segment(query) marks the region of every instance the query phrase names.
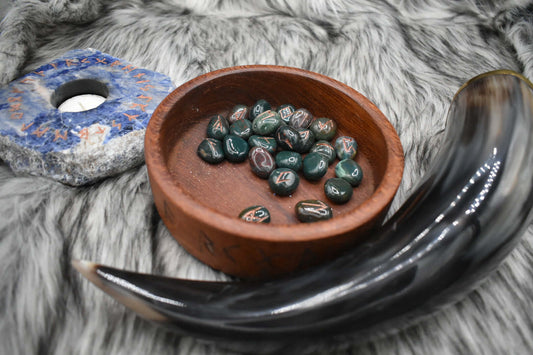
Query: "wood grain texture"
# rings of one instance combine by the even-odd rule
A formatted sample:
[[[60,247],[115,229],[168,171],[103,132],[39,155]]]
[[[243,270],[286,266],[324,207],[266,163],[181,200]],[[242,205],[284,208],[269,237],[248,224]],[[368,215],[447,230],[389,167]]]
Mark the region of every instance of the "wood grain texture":
[[[247,278],[270,278],[309,266],[333,257],[350,245],[362,239],[373,226],[380,223],[400,183],[403,169],[403,152],[395,131],[380,111],[367,99],[346,85],[321,75],[299,69],[273,66],[243,66],[224,69],[206,74],[190,81],[177,89],[162,102],[152,117],[146,134],[145,153],[154,199],[163,220],[172,234],[190,253],[209,265],[232,275]],[[346,205],[332,205],[335,217],[329,221],[310,224],[298,223],[293,207],[299,201],[305,199],[326,199],[323,188],[326,179],[334,176],[334,163],[329,167],[327,175],[319,181],[311,183],[301,176],[300,186],[292,196],[280,197],[273,194],[265,181],[256,177],[246,162],[238,164],[226,162],[212,166],[196,156],[197,146],[204,137],[209,118],[216,114],[226,115],[235,104],[252,105],[258,98],[264,98],[275,107],[287,103],[308,109],[317,117],[330,117],[338,123],[338,135],[354,136],[360,146],[356,160],[364,170],[363,183],[354,190],[354,197]],[[273,221],[267,225],[250,224],[238,219],[238,215],[244,208],[259,204],[269,208]]]

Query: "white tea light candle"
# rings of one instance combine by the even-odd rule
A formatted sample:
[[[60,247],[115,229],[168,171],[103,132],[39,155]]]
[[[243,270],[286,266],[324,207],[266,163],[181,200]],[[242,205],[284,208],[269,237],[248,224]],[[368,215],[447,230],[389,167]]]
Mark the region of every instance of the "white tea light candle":
[[[69,98],[59,105],[58,110],[62,112],[80,112],[89,110],[97,107],[103,103],[107,99],[104,97],[99,95],[93,94],[82,94]]]

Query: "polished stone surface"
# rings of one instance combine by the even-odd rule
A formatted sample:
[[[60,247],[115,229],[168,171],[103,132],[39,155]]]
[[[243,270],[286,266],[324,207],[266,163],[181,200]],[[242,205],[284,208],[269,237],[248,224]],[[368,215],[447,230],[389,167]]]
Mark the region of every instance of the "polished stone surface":
[[[215,115],[211,117],[207,127],[206,133],[207,137],[216,139],[221,140],[229,133],[229,124],[227,120],[221,115]]]
[[[251,206],[242,210],[240,214],[239,213],[239,218],[247,222],[256,223],[269,223],[271,219],[270,213],[266,207],[259,205],[254,205],[256,206]]]
[[[337,156],[339,160],[348,159],[354,159],[357,153],[358,147],[356,140],[352,137],[346,136],[340,136],[335,141],[335,148]]]
[[[266,111],[271,110],[271,106],[269,102],[263,99],[260,99],[254,103],[250,109],[250,120],[252,121],[260,114]]]
[[[309,128],[313,131],[317,140],[324,140],[328,141],[332,140],[335,135],[337,131],[337,125],[335,121],[329,118],[324,117],[320,117],[315,119],[311,124]]]
[[[251,137],[253,133],[252,128],[252,123],[247,119],[242,119],[236,121],[231,124],[229,128],[230,132],[228,133],[235,135],[244,139],[247,140]]]
[[[300,153],[305,153],[309,152],[312,146],[314,145],[315,141],[315,136],[313,132],[311,130],[307,129],[297,129],[300,138],[299,142],[295,145],[294,150]]]
[[[245,161],[248,155],[249,150],[249,146],[247,142],[243,139],[235,135],[229,134],[223,138],[223,148],[224,154],[227,160],[231,162],[241,162]]]
[[[280,105],[277,109],[277,111],[280,116],[280,117],[285,124],[289,124],[290,120],[290,116],[292,115],[295,110],[294,106],[290,104],[282,104],[284,105]]]
[[[307,109],[303,108],[300,108],[294,112],[290,117],[289,121],[289,125],[295,128],[299,129],[304,128],[302,129],[307,129],[310,125],[312,122],[314,118],[312,114]]]
[[[256,146],[264,148],[272,154],[276,154],[275,153],[277,149],[277,142],[275,138],[273,137],[268,137],[256,135],[252,135],[248,140],[248,144],[250,145],[250,148]]]
[[[276,163],[272,155],[265,149],[261,147],[254,147],[250,149],[248,157],[251,168],[255,175],[263,179],[267,179],[272,171],[276,168]]]
[[[280,196],[288,196],[292,194],[297,188],[299,184],[299,178],[296,172],[290,169],[284,168],[276,168],[270,175],[268,180],[271,190],[276,194]]]
[[[0,89],[0,156],[15,172],[45,176],[70,185],[81,185],[91,183],[108,176],[115,175],[142,163],[144,159],[144,133],[152,113],[163,98],[174,89],[171,79],[162,74],[138,67],[128,62],[93,49],[79,49],[68,52],[63,56],[37,68]],[[105,101],[96,108],[79,112],[62,112],[56,108],[70,97],[82,94],[93,94],[106,97]]]
[[[348,202],[351,198],[353,194],[353,188],[349,182],[341,178],[330,178],[325,182],[324,187],[324,191],[327,198],[331,201],[337,204],[343,204]]]
[[[299,171],[302,169],[303,163],[302,157],[300,153],[292,151],[280,151],[275,155],[275,160],[277,167],[282,168],[288,168],[295,171]]]
[[[327,141],[323,140],[319,140],[311,147],[310,152],[316,152],[321,154],[325,156],[328,160],[328,164],[330,165],[335,161],[337,157],[335,149],[332,144]]]
[[[228,116],[228,120],[230,124],[243,119],[249,119],[249,109],[246,105],[238,104],[233,107]]]
[[[333,216],[333,212],[330,206],[321,200],[316,200],[312,199],[310,200],[304,200],[300,201],[295,205],[295,209],[296,215],[299,221],[306,223],[322,221],[331,219]]]
[[[355,187],[359,185],[363,178],[363,171],[361,167],[358,163],[351,159],[343,159],[336,165],[335,170],[335,175],[339,178],[341,178],[345,180]]]
[[[275,137],[279,147],[284,150],[293,150],[302,143],[299,142],[301,140],[299,132],[294,128],[286,125],[282,125],[276,132]]]
[[[197,152],[198,156],[208,163],[215,164],[222,162],[225,158],[224,151],[223,152],[222,142],[216,139],[212,138],[206,138],[198,145]]]
[[[261,113],[253,120],[252,124],[253,132],[258,135],[267,136],[273,136],[278,129],[282,124],[281,118],[277,112],[272,110],[268,110]]]
[[[321,179],[326,173],[328,169],[328,165],[327,158],[319,153],[316,152],[307,154],[303,160],[303,173],[306,179],[310,181],[317,181]]]

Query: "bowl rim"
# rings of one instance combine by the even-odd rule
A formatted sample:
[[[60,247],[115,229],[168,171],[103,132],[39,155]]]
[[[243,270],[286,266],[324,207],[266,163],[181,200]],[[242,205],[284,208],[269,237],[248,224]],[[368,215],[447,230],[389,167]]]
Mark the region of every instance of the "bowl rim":
[[[186,82],[167,95],[154,111],[146,129],[145,142],[145,158],[151,184],[157,184],[160,190],[171,203],[179,208],[184,215],[214,229],[243,238],[269,242],[297,242],[318,240],[345,234],[371,222],[379,214],[386,212],[400,185],[403,176],[404,162],[403,149],[399,138],[393,126],[380,110],[366,97],[354,89],[339,81],[321,74],[298,68],[274,65],[263,65],[259,64],[227,67],[203,74]],[[312,223],[288,224],[270,224],[239,222],[238,216],[231,217],[218,212],[193,198],[176,183],[170,173],[157,138],[161,133],[167,112],[192,89],[218,78],[230,75],[257,71],[282,72],[318,81],[333,87],[353,100],[367,111],[384,136],[390,138],[385,140],[386,150],[389,157],[383,178],[371,196],[349,213],[324,221]],[[152,174],[156,166],[164,168],[158,170],[158,174]]]

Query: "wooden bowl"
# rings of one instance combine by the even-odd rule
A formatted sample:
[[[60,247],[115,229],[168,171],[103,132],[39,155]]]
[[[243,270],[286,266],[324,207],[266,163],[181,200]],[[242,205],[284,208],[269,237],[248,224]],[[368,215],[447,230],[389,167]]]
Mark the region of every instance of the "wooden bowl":
[[[254,65],[228,68],[208,73],[185,83],[166,97],[154,112],[147,128],[145,142],[145,157],[155,204],[162,219],[171,233],[186,250],[203,262],[230,275],[252,279],[265,279],[293,272],[332,258],[366,237],[371,229],[381,223],[401,181],[403,169],[403,151],[398,137],[393,127],[380,111],[360,93],[337,81],[319,74],[299,69],[275,66]],[[251,105],[260,98],[266,99],[274,107],[290,102],[297,108],[307,108],[316,117],[330,117],[338,123],[338,135],[352,136],[358,141],[359,149],[356,161],[361,165],[364,175],[362,184],[354,189],[353,198],[345,205],[336,205],[328,201],[324,192],[324,182],[334,175],[334,162],[320,182],[310,183],[300,173],[300,185],[292,196],[282,197],[272,194],[267,181],[253,175],[248,162],[236,164],[225,161],[217,165],[210,165],[199,158],[196,153],[198,145],[206,136],[206,128],[210,117],[218,113],[226,115],[235,104]],[[296,218],[294,205],[303,199],[319,199],[329,203],[333,210],[333,218],[327,221],[301,224]],[[237,217],[243,209],[253,205],[263,205],[271,212],[271,223],[265,224],[244,222]]]

